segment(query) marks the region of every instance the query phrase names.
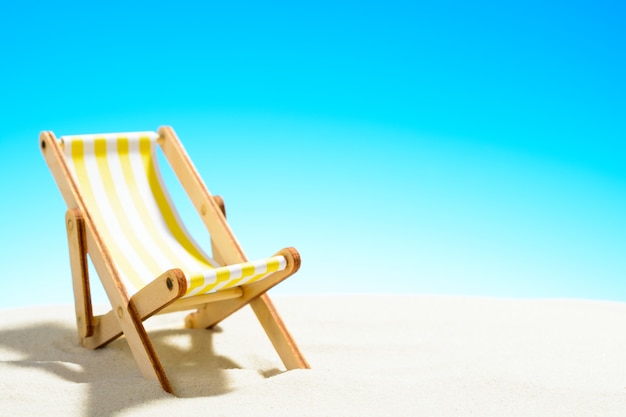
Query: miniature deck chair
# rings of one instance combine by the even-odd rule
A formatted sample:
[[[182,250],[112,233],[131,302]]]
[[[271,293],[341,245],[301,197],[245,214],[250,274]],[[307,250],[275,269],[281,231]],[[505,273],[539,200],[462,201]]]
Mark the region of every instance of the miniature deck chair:
[[[143,325],[143,321],[154,314],[195,309],[184,321],[187,328],[210,328],[245,305],[250,305],[287,369],[309,367],[266,293],[271,288],[297,271],[300,264],[299,253],[293,248],[286,248],[269,258],[249,263],[226,221],[222,200],[210,194],[173,130],[163,126],[157,132],[144,132],[60,137],[58,141],[52,132],[45,131],[40,134],[40,148],[68,207],[65,220],[68,238],[78,332],[81,344],[87,348],[94,349],[105,345],[123,334],[144,377],[157,380],[166,392],[174,392]],[[210,233],[213,257],[208,256],[191,237],[182,223],[161,178],[156,153],[159,145]],[[91,260],[113,308],[106,314],[96,317],[92,311],[87,255]]]

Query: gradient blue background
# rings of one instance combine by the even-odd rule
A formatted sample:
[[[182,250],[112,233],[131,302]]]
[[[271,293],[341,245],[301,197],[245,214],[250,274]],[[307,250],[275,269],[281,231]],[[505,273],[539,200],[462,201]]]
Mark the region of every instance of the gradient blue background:
[[[443,1],[421,2],[189,2],[27,2],[0,5],[0,165],[2,285],[0,307],[73,302],[63,221],[65,206],[36,145],[40,130],[53,130],[57,135],[132,130],[152,130],[163,124],[173,125],[212,192],[225,196],[231,225],[250,258],[263,257],[286,245],[296,245],[303,257],[302,271],[274,292],[286,294],[343,293],[422,293],[525,297],[573,297],[626,301],[626,57],[625,10],[620,2],[525,1],[516,3]]]

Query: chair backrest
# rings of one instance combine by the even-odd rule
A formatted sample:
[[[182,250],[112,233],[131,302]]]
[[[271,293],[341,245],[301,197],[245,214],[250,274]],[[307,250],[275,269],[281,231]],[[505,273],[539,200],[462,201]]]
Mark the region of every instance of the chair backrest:
[[[66,136],[60,138],[68,164],[82,195],[88,213],[111,254],[120,275],[131,294],[145,286],[148,282],[168,269],[179,268],[183,270],[193,286],[199,287],[204,281],[204,274],[219,265],[201,249],[185,228],[165,187],[159,170],[156,152],[158,134],[154,131],[125,133]]]

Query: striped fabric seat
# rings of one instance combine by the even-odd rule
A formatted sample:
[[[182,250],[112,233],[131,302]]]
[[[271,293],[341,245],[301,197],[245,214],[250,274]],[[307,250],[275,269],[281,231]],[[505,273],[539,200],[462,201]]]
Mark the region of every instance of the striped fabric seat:
[[[185,297],[207,293],[263,279],[273,272],[286,268],[285,257],[279,256],[235,265],[221,266],[203,251],[185,228],[165,187],[159,171],[156,150],[158,135],[155,131],[127,133],[67,136],[61,138],[69,167],[82,193],[88,212],[100,233],[110,252],[120,275],[131,295],[142,288],[150,281],[168,269],[179,268],[185,273],[188,281],[188,289]]]

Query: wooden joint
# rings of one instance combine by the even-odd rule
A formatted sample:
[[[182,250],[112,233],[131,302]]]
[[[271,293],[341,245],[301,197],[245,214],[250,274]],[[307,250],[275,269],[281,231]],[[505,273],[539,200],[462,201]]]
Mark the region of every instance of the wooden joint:
[[[83,342],[83,346],[93,349],[103,346],[121,335],[120,321],[132,319],[127,316],[126,311],[132,312],[141,321],[145,320],[169,306],[185,294],[187,289],[187,282],[183,272],[178,269],[171,269],[158,277],[132,296],[125,309],[124,304],[119,304],[103,316],[95,316],[96,331],[94,335]]]
[[[187,281],[183,272],[179,269],[175,268],[167,271],[152,281],[136,294],[131,297],[130,303],[134,305],[141,319],[144,320],[161,311],[187,293]]]
[[[226,216],[226,212],[224,199],[220,196],[213,196],[213,199],[220,210],[224,216],[225,218]]]
[[[45,154],[47,147],[47,141],[50,140],[56,140],[51,132],[46,131],[42,131],[39,136],[40,147],[43,154],[44,153]]]
[[[39,144],[42,154],[46,155],[46,151],[50,148],[54,148],[56,144],[51,141],[57,142],[57,140],[53,133],[49,131],[42,131],[39,136]],[[58,141],[58,144],[61,148],[63,145],[62,141]]]
[[[278,252],[275,256],[280,255],[284,256],[287,262],[286,270],[290,271],[292,274],[296,272],[300,269],[301,265],[301,257],[299,253],[296,248],[292,247],[287,247]]]

